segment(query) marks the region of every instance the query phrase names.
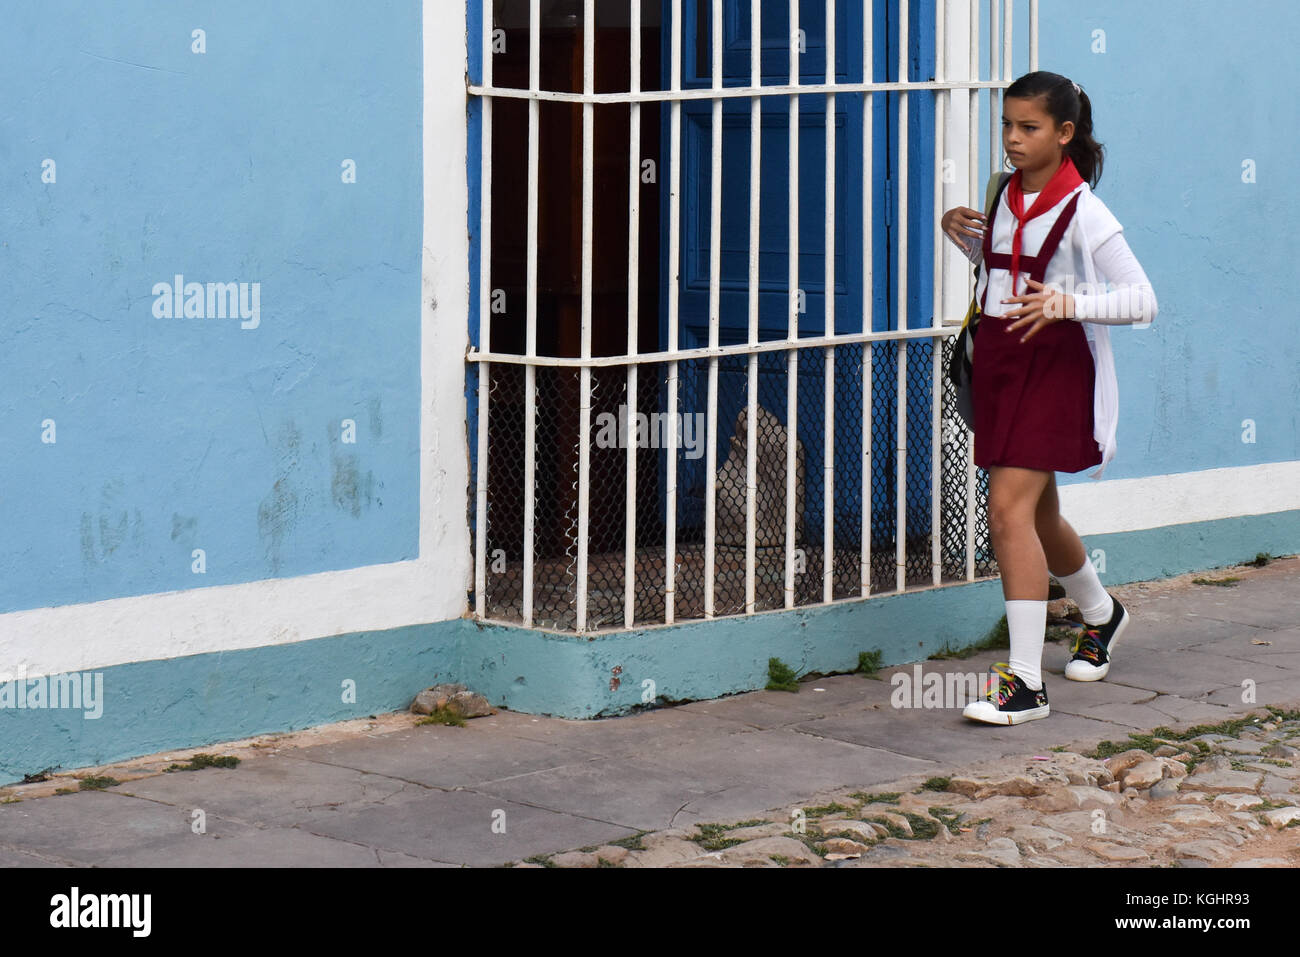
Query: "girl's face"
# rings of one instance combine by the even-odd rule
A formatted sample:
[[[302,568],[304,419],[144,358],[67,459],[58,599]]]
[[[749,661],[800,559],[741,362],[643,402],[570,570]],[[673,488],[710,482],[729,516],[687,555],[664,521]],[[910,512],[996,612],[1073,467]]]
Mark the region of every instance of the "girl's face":
[[[1040,97],[1024,98],[1005,98],[1003,106],[1003,147],[1011,163],[1024,174],[1054,171],[1062,160],[1064,149],[1074,134],[1074,124],[1068,121],[1058,127],[1055,121],[1044,109],[1044,99]]]

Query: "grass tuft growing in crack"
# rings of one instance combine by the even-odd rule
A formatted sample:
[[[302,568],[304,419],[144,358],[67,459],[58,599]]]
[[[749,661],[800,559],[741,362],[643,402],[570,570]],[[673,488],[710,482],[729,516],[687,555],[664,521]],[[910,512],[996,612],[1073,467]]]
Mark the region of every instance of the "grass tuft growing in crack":
[[[937,819],[942,824],[947,827],[951,834],[956,835],[961,833],[959,822],[962,814],[946,807],[936,806],[928,809],[931,816]]]
[[[766,686],[766,690],[773,690],[793,692],[797,692],[799,687],[796,672],[778,658],[770,657],[768,666],[769,680]]]
[[[210,767],[233,768],[239,764],[240,759],[232,756],[214,756],[210,754],[202,753],[193,756],[187,765],[173,764],[164,770],[168,772],[179,771],[195,771]]]
[[[763,820],[748,820],[731,824],[697,824],[696,826],[700,833],[689,838],[708,851],[719,851],[738,844],[745,843],[746,839],[742,838],[726,837],[727,832],[748,827],[760,826],[771,822]]]
[[[1095,750],[1084,756],[1095,759],[1104,759],[1127,750],[1135,749],[1153,751],[1163,743],[1171,742],[1191,742],[1204,754],[1209,753],[1212,749],[1207,742],[1189,740],[1207,734],[1222,734],[1229,737],[1237,737],[1244,728],[1256,724],[1256,719],[1248,716],[1224,721],[1214,725],[1197,725],[1182,732],[1176,732],[1164,726],[1158,727],[1149,733],[1130,733],[1128,742],[1101,741]]]
[[[417,721],[415,725],[438,725],[460,727],[466,727],[466,720],[455,707],[445,705],[436,708],[427,716]]]
[[[840,804],[836,802],[828,804],[804,809],[804,814],[807,819],[813,820],[830,815],[830,814],[850,812],[855,809]]]
[[[607,842],[611,846],[620,847],[632,851],[642,851],[647,850],[642,842],[642,837],[651,832],[648,831],[639,831],[635,834],[630,836]]]
[[[897,804],[902,792],[884,792],[876,793],[856,792],[847,796],[866,805],[876,803]]]
[[[859,652],[857,673],[862,674],[866,677],[876,678],[878,672],[882,665],[883,653],[879,650]]]
[[[79,789],[83,791],[92,790],[102,790],[120,784],[120,781],[110,776],[93,776],[85,778],[79,780]]]

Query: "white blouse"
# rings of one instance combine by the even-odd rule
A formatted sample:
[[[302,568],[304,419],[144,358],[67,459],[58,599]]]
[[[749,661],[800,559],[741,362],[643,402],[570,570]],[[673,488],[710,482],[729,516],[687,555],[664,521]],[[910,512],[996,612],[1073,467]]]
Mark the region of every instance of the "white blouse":
[[[1087,272],[1080,268],[1072,269],[1061,261],[1060,250],[1047,271],[1044,283],[1057,282],[1063,291],[1074,297],[1075,320],[1114,325],[1153,321],[1159,306],[1148,278],[1122,235],[1122,226],[1085,184],[1074,218],[1082,224],[1098,279],[1091,285],[1082,278]],[[1037,251],[1074,190],[1052,210],[1028,222],[1022,233],[1022,257]],[[988,310],[991,315],[1002,315],[1001,299],[1012,295],[1009,270],[982,270],[976,296],[982,295],[989,278],[984,273],[992,272],[993,287],[989,289]],[[993,250],[1010,255],[1013,217],[1003,190],[993,241]],[[1073,222],[1060,248],[1070,248],[1075,267],[1080,266],[1081,238]],[[982,245],[971,236],[969,244],[957,244],[973,263],[982,263]],[[1022,270],[1018,287],[1020,296],[1028,293],[1028,271]],[[1039,193],[1024,193],[1024,208],[1029,210]],[[1018,304],[1006,304],[1008,310]]]

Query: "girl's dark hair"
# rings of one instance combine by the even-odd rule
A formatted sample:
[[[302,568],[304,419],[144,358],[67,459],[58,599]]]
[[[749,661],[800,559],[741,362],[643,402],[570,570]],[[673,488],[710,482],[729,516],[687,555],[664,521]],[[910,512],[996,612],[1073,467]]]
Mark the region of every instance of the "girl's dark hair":
[[[1074,124],[1075,132],[1065,151],[1083,179],[1095,188],[1101,177],[1104,151],[1102,145],[1094,139],[1091,103],[1081,87],[1076,93],[1074,82],[1061,75],[1043,70],[1022,75],[1006,89],[1004,98],[1043,98],[1046,112],[1054,119],[1058,127],[1068,121]]]

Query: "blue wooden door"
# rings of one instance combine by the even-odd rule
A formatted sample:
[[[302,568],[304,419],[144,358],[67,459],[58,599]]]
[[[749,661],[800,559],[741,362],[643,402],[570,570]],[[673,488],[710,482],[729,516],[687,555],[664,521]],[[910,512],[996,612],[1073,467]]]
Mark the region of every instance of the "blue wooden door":
[[[934,210],[934,96],[927,92],[911,92],[908,98],[906,311],[908,329],[929,326],[933,321],[933,240],[940,211]],[[909,573],[929,575],[929,544],[919,541],[931,533],[931,460],[932,342],[924,339],[907,341],[907,535],[919,557]],[[877,475],[873,497],[873,528],[892,539],[896,525],[897,478],[896,451],[898,404],[896,394],[898,348],[876,348],[877,377],[887,373],[890,391],[877,406],[873,452]],[[899,77],[898,0],[889,0],[887,16],[889,37],[886,67],[888,80],[928,81],[934,79],[934,4],[920,0],[908,0],[909,38],[907,76]],[[889,329],[900,329],[897,300],[899,262],[896,251],[899,208],[896,185],[899,165],[899,95],[889,92],[887,99],[891,180],[886,208],[889,219]]]
[[[872,281],[868,289],[863,275],[863,95],[841,93],[835,97],[835,288],[825,289],[825,96],[805,94],[799,101],[799,284],[806,305],[798,322],[800,338],[825,334],[827,298],[833,299],[835,332],[860,332],[868,295],[874,330],[896,329],[895,195],[898,130],[896,94],[876,94],[872,101],[872,170],[866,186],[872,189]],[[659,316],[662,348],[692,348],[708,344],[709,251],[711,168],[711,104],[703,99],[682,105],[679,342],[668,342],[666,296]],[[759,271],[759,339],[773,340],[787,337],[789,246],[789,97],[762,99]],[[723,178],[720,283],[720,344],[742,343],[748,336],[750,100],[723,100]],[[850,528],[861,527],[861,348],[840,348],[836,363],[836,519]],[[820,350],[799,354],[799,439],[805,454],[804,521],[810,538],[819,540],[824,506],[823,459],[824,360]],[[910,111],[909,322],[917,325],[930,297],[929,282],[920,282],[920,250],[930,248],[915,214],[929,208],[928,195],[933,123],[928,96],[913,95]],[[711,0],[682,0],[682,88],[711,86]],[[892,390],[875,396],[873,452],[878,472],[872,518],[882,534],[893,522],[893,474],[880,475],[892,458],[896,425]],[[789,83],[791,35],[788,0],[762,0],[762,72],[765,86]],[[728,1],[723,12],[723,85],[746,86],[750,80],[750,3]],[[862,0],[837,0],[835,62],[839,82],[862,81]],[[744,357],[720,361],[717,462],[725,459],[737,417],[747,401]],[[824,3],[800,3],[802,83],[825,82],[827,45]],[[873,81],[894,80],[898,73],[897,0],[879,0],[873,10]],[[704,458],[679,458],[679,525],[703,524]],[[784,353],[761,355],[759,403],[786,425],[786,366]],[[933,27],[923,21],[925,4],[912,1],[912,77],[932,75]],[[680,409],[685,413],[706,412],[707,363],[700,361],[680,364]],[[671,8],[664,2],[664,87],[669,87]],[[667,283],[668,193],[663,182],[663,277]],[[889,347],[876,349],[876,382],[893,381],[881,364],[894,354]],[[668,170],[670,113],[663,109],[662,168]],[[924,416],[911,413],[926,430],[910,441],[928,450],[928,406]]]

